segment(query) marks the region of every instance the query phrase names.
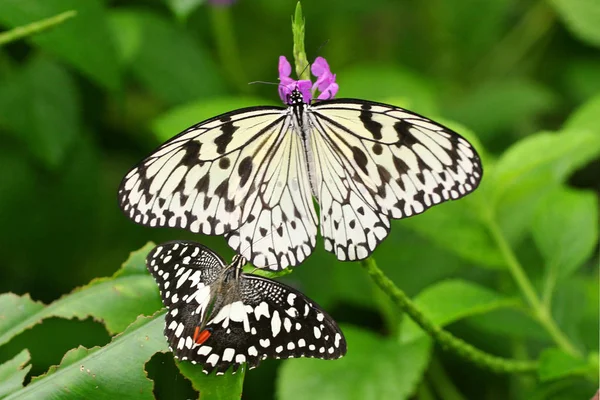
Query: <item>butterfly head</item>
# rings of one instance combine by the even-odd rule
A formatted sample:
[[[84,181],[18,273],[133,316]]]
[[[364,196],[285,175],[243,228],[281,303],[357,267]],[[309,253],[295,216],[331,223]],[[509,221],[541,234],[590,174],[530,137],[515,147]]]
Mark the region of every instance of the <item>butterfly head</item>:
[[[287,104],[291,106],[296,105],[300,105],[305,103],[303,94],[302,94],[298,88],[294,88],[291,93],[287,95]]]

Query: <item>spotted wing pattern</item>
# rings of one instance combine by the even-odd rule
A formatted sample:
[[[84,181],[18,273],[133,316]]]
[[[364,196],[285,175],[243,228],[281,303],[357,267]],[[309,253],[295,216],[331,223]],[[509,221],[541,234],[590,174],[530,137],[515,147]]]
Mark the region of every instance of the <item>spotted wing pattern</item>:
[[[346,354],[346,344],[343,334],[333,319],[315,303],[293,288],[263,277],[243,273],[234,265],[227,267],[215,253],[197,243],[180,241],[167,243],[156,247],[147,257],[147,267],[158,283],[163,301],[168,309],[165,320],[165,335],[176,357],[202,365],[204,372],[222,374],[230,367],[234,373],[244,362],[252,369],[266,358],[312,357],[326,359],[336,359]]]
[[[289,110],[276,107],[253,107],[222,115],[195,125],[165,143],[126,175],[119,189],[120,206],[131,219],[140,224],[153,227],[177,227],[209,235],[226,235],[232,248],[249,259],[258,267],[276,270],[300,263],[313,251],[316,242],[317,218],[312,201],[305,154],[299,136],[293,132],[292,119]]]
[[[326,250],[335,253],[339,260],[356,260],[366,258],[387,235],[390,228],[390,219],[400,219],[421,213],[432,206],[447,200],[457,199],[471,192],[478,186],[482,176],[482,170],[479,157],[472,145],[455,132],[422,116],[397,107],[360,100],[339,99],[317,103],[309,108],[308,116],[312,150],[315,154],[316,188],[320,206],[320,223]]]

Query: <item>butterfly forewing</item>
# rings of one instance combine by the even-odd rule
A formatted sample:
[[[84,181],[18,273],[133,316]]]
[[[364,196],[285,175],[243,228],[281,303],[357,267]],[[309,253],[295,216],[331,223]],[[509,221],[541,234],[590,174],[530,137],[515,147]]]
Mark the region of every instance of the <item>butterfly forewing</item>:
[[[335,253],[341,260],[354,260],[366,258],[389,233],[389,218],[397,219],[419,214],[434,205],[444,201],[461,197],[474,190],[481,180],[482,172],[479,157],[471,145],[455,132],[428,119],[403,109],[387,105],[359,100],[341,99],[318,103],[310,108],[309,117],[313,150],[316,154],[317,166],[317,189],[321,211],[321,226],[326,249]]]
[[[335,360],[346,353],[346,342],[337,324],[318,305],[296,290],[266,278],[241,273],[237,265],[225,266],[220,258],[208,249],[193,242],[172,242],[157,247],[147,258],[148,268],[158,282],[163,300],[168,309],[166,316],[165,335],[176,357],[202,365],[204,372],[209,373],[215,370],[220,374],[231,367],[234,372],[245,362],[252,369],[266,358],[315,357]]]
[[[164,226],[184,228],[196,232],[213,235],[224,234],[238,228],[249,216],[242,214],[240,205],[255,193],[264,173],[264,161],[268,159],[276,144],[286,132],[281,130],[287,119],[285,109],[273,107],[257,107],[226,114],[203,122],[188,129],[167,142],[126,175],[119,190],[120,205],[127,215],[136,222],[148,226]]]

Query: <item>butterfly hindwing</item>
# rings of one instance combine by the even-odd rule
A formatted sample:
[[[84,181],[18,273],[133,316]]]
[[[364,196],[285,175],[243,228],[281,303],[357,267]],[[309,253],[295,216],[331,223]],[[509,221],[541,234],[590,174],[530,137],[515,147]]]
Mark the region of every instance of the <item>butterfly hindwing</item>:
[[[398,219],[418,214],[441,202],[462,197],[475,189],[481,180],[482,172],[479,157],[473,147],[458,134],[439,124],[419,115],[397,107],[360,100],[339,99],[317,103],[310,108],[309,118],[311,127],[313,150],[323,162],[317,184],[321,215],[321,226],[326,249],[335,253],[341,260],[354,260],[366,258],[389,233],[389,218]],[[333,186],[331,182],[342,182]]]
[[[165,334],[172,350],[179,359],[202,365],[204,372],[209,373],[216,370],[219,375],[231,367],[234,373],[244,362],[252,369],[266,358],[315,357],[326,359],[340,358],[346,351],[346,343],[341,331],[333,319],[315,303],[294,289],[270,279],[242,273],[236,265],[226,266],[218,256],[208,249],[193,242],[180,241],[159,245],[147,258],[148,268],[158,282],[163,300],[168,309],[165,319]],[[172,287],[177,289],[167,294]]]

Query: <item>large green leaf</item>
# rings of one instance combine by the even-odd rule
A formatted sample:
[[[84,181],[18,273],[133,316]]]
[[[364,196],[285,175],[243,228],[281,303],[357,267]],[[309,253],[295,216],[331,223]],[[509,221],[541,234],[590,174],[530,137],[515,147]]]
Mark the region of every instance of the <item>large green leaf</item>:
[[[421,378],[428,361],[431,342],[427,337],[407,344],[400,344],[395,340],[384,338],[366,330],[350,327],[342,327],[348,344],[348,354],[339,360],[329,361],[314,359],[286,360],[280,370],[277,382],[277,393],[280,400],[318,399],[323,400],[335,399],[362,400],[394,399],[400,400],[409,398]]]
[[[77,16],[50,30],[38,34],[31,37],[31,41],[45,50],[56,55],[69,63],[95,81],[103,86],[113,90],[119,88],[119,73],[116,53],[108,27],[104,5],[100,0],[88,0],[84,1],[72,0],[2,0],[0,4],[0,22],[12,27],[16,27],[47,18],[69,10],[77,10]]]
[[[598,239],[598,198],[593,192],[585,192],[564,188],[560,188],[547,197],[540,206],[534,219],[532,227],[533,237],[538,248],[544,257],[548,269],[547,273],[554,275],[554,279],[561,279],[572,273],[589,258],[597,245]]]
[[[551,0],[550,2],[554,7],[556,11],[563,20],[569,29],[580,39],[590,44],[600,47],[600,24],[597,22],[600,21],[600,3],[596,0]]]
[[[122,62],[126,63],[138,80],[163,100],[172,103],[182,103],[223,93],[224,86],[221,76],[208,51],[182,28],[175,25],[169,20],[158,15],[139,10],[119,10],[110,12],[110,22],[115,36],[119,38],[119,46]]]
[[[140,317],[122,333],[114,338],[107,346],[88,349],[81,347],[69,351],[58,366],[51,367],[46,374],[35,378],[29,385],[7,397],[7,399],[21,399],[62,398],[69,397],[103,399],[153,399],[153,382],[147,378],[144,368],[145,363],[157,352],[167,352],[167,344],[163,335],[164,323],[164,311],[150,317]]]
[[[486,313],[496,309],[514,306],[519,304],[518,300],[503,297],[489,289],[472,282],[460,280],[447,280],[433,285],[424,290],[415,297],[414,303],[427,318],[439,326],[443,326],[463,318]],[[405,343],[421,338],[426,334],[415,322],[406,318],[401,327],[400,339]]]
[[[598,115],[600,115],[600,93],[589,100],[571,115],[562,128],[566,131],[576,133],[583,130],[593,132],[600,135],[600,124],[598,124]]]
[[[237,399],[241,398],[246,369],[246,365],[242,365],[234,375],[230,368],[223,376],[218,376],[214,373],[210,375],[203,374],[201,367],[188,362],[178,362],[177,365],[182,374],[191,381],[194,389],[198,391],[202,400],[221,400]]]
[[[7,130],[26,146],[30,152],[48,166],[57,167],[61,164],[74,140],[81,130],[80,113],[77,88],[69,73],[60,65],[45,58],[38,57],[33,59],[7,82],[0,94],[0,126],[4,126]]]
[[[20,353],[10,360],[1,365],[0,366],[0,399],[22,388],[24,380],[32,366],[30,365],[25,365],[30,361],[30,356],[28,350],[24,349]]]
[[[261,105],[269,105],[270,102],[257,97],[244,97],[237,96],[233,97],[214,97],[209,100],[202,100],[186,104],[173,108],[153,121],[152,126],[152,130],[160,142],[165,141],[187,128],[195,124],[223,113],[246,107]]]
[[[496,218],[509,241],[515,242],[521,238],[530,224],[540,202],[546,196],[560,184],[575,170],[600,154],[600,135],[584,130],[578,132],[566,131],[559,133],[542,133],[534,135],[520,141],[507,150],[498,161],[495,167],[486,178],[486,184],[491,190],[488,200],[495,213]]]
[[[0,344],[6,343],[16,335],[50,317],[75,318],[83,319],[91,316],[102,321],[110,333],[117,333],[122,331],[141,314],[149,315],[162,307],[157,287],[152,277],[147,273],[144,259],[154,244],[148,244],[143,248],[133,253],[120,270],[109,278],[99,278],[63,297],[45,307],[39,303],[34,303],[28,296],[20,297],[10,294],[0,295],[0,309],[4,310],[5,319],[0,319]]]

